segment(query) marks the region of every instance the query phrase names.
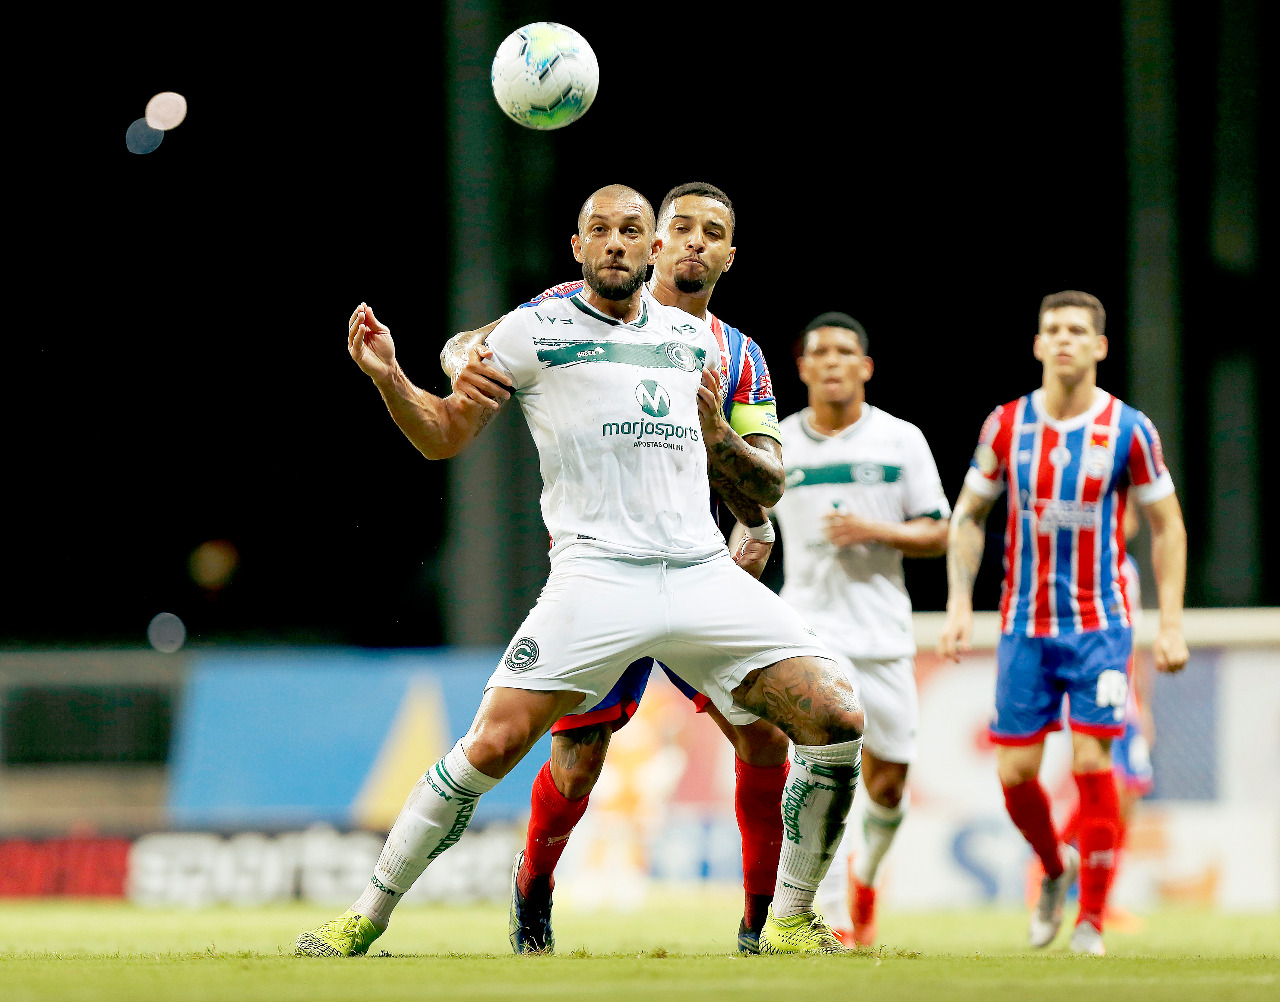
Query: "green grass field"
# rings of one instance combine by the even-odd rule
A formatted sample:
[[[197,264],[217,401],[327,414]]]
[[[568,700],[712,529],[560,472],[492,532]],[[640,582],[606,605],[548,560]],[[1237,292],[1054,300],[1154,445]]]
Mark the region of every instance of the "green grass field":
[[[871,953],[828,958],[740,958],[732,955],[737,895],[720,891],[655,897],[643,911],[629,915],[557,909],[557,957],[514,957],[506,951],[506,909],[493,906],[401,910],[371,957],[348,960],[300,960],[289,955],[296,933],[331,916],[331,911],[302,906],[184,912],[144,910],[117,904],[0,901],[0,997],[4,1002],[131,999],[336,1000],[527,998],[567,999],[745,999],[994,1000],[1219,1000],[1280,998],[1280,915],[1223,917],[1195,911],[1150,914],[1141,933],[1108,935],[1108,958],[1079,958],[1058,947],[1039,954],[1022,948],[1025,915],[1011,910],[946,914],[887,914],[882,921],[883,947]]]

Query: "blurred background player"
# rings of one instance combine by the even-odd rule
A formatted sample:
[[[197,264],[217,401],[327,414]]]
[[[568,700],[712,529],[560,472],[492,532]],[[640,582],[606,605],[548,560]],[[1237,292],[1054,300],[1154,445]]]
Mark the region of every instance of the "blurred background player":
[[[945,553],[950,511],[931,452],[919,428],[865,402],[865,387],[873,372],[867,334],[860,323],[845,313],[824,313],[805,326],[799,376],[808,389],[808,408],[783,420],[788,491],[773,510],[782,527],[785,582],[781,593],[837,656],[861,698],[866,719],[862,764],[863,785],[868,796],[860,821],[861,838],[850,873],[849,856],[857,840],[853,823],[818,893],[818,907],[846,945],[870,945],[876,938],[875,885],[880,867],[907,810],[906,777],[917,750],[918,705],[914,673],[915,647],[910,603],[903,576],[903,556],[932,557]]]
[[[1131,599],[1120,570],[1125,554],[1123,527],[1128,485],[1143,508],[1149,525],[1161,616],[1152,651],[1157,669],[1176,673],[1189,658],[1181,627],[1186,560],[1186,534],[1171,478],[1164,464],[1158,434],[1146,416],[1096,386],[1097,364],[1106,356],[1105,313],[1099,300],[1085,292],[1067,291],[1046,296],[1041,304],[1033,354],[1042,364],[1042,388],[997,408],[986,420],[953,516],[949,536],[947,617],[938,652],[955,660],[969,645],[973,623],[972,590],[985,545],[985,521],[1002,489],[1009,492],[995,713],[991,733],[1009,815],[1039,857],[1046,874],[1028,931],[1032,947],[1046,947],[1059,932],[1066,895],[1079,872],[1081,909],[1070,941],[1074,951],[1101,955],[1103,919],[1121,821],[1109,746],[1123,731],[1129,689],[1126,668],[1132,650]],[[1073,772],[1080,797],[1079,852],[1061,843],[1038,775],[1046,733],[1060,728],[1063,696],[1069,696]]]
[[[659,205],[658,228],[662,244],[646,291],[654,300],[707,320],[720,348],[719,391],[708,383],[700,409],[712,488],[748,532],[735,536],[733,550],[738,564],[758,578],[770,554],[772,529],[765,510],[780,498],[785,474],[771,380],[762,351],[751,339],[709,312],[709,302],[719,278],[731,268],[736,257],[736,214],[729,196],[715,185],[693,181],[670,189]],[[514,952],[554,950],[551,910],[554,872],[602,769],[612,732],[625,724],[638,707],[654,663],[648,657],[632,666],[613,692],[589,715],[565,718],[554,726],[551,757],[534,782],[527,841],[515,867],[510,935]],[[742,840],[745,904],[738,934],[739,950],[754,954],[772,897],[783,833],[780,804],[786,773],[788,743],[785,735],[765,720],[735,725],[678,675],[679,666],[663,666],[673,683],[721,728],[735,748],[735,809]],[[467,349],[482,342],[495,324],[454,336],[441,353],[442,368],[454,378],[465,364]],[[528,310],[549,299],[562,299],[581,293],[584,282],[580,279],[552,287],[520,308]]]

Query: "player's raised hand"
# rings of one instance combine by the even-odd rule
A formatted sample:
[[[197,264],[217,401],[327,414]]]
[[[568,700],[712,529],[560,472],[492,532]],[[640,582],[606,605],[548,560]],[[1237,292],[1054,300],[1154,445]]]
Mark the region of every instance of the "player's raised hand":
[[[362,302],[353,313],[349,323],[349,353],[360,369],[375,380],[387,379],[395,367],[395,349],[389,328],[379,322],[368,305]]]
[[[493,356],[493,350],[484,344],[480,344],[470,348],[467,353],[467,361],[452,380],[453,392],[458,399],[471,405],[496,411],[511,395],[511,388],[502,372],[485,360]]]
[[[961,654],[970,650],[974,622],[972,609],[949,606],[937,649],[939,655],[959,663]]]
[[[1156,669],[1162,672],[1172,674],[1182,670],[1189,660],[1189,651],[1180,628],[1162,625],[1157,631],[1152,644],[1152,654]]]

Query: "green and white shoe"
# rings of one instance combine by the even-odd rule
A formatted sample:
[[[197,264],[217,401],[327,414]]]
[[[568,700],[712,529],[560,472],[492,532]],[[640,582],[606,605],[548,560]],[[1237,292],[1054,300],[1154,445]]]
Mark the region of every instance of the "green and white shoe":
[[[767,918],[759,936],[759,953],[764,954],[841,954],[849,952],[825,921],[813,911],[778,919],[770,905]]]
[[[327,957],[348,957],[365,955],[370,945],[382,934],[368,918],[349,910],[338,917],[313,930],[302,933],[296,940],[294,956]]]

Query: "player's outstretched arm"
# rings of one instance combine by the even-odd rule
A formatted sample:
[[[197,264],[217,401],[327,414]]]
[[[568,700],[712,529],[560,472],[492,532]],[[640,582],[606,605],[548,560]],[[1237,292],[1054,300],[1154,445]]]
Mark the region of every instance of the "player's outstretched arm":
[[[973,625],[972,592],[985,547],[985,524],[995,500],[983,498],[969,487],[964,486],[957,501],[949,525],[947,556],[948,588],[947,616],[938,645],[938,653],[959,662],[959,653],[969,650]]]
[[[1177,497],[1172,494],[1143,508],[1152,532],[1152,561],[1156,579],[1160,621],[1152,646],[1152,654],[1157,670],[1174,674],[1185,666],[1190,656],[1182,633],[1182,620],[1186,573],[1186,531]]]
[[[448,340],[440,354],[440,361],[442,369],[449,378],[451,383],[455,383],[463,368],[467,365],[470,349],[484,344],[489,333],[493,331],[503,318],[500,318],[475,330],[458,333]]]
[[[907,557],[937,557],[947,552],[950,522],[946,519],[923,517],[895,523],[868,519],[851,512],[833,511],[826,516],[824,530],[828,540],[838,547],[872,543],[883,544],[899,550]]]
[[[486,348],[471,348],[469,361],[457,379],[464,386],[446,398],[440,398],[414,385],[399,366],[389,328],[379,322],[371,309],[363,302],[353,313],[349,325],[349,353],[356,363],[374,382],[396,424],[417,449],[428,459],[445,459],[458,454],[476,437],[511,394],[501,384],[501,374],[483,361],[490,351]]]

